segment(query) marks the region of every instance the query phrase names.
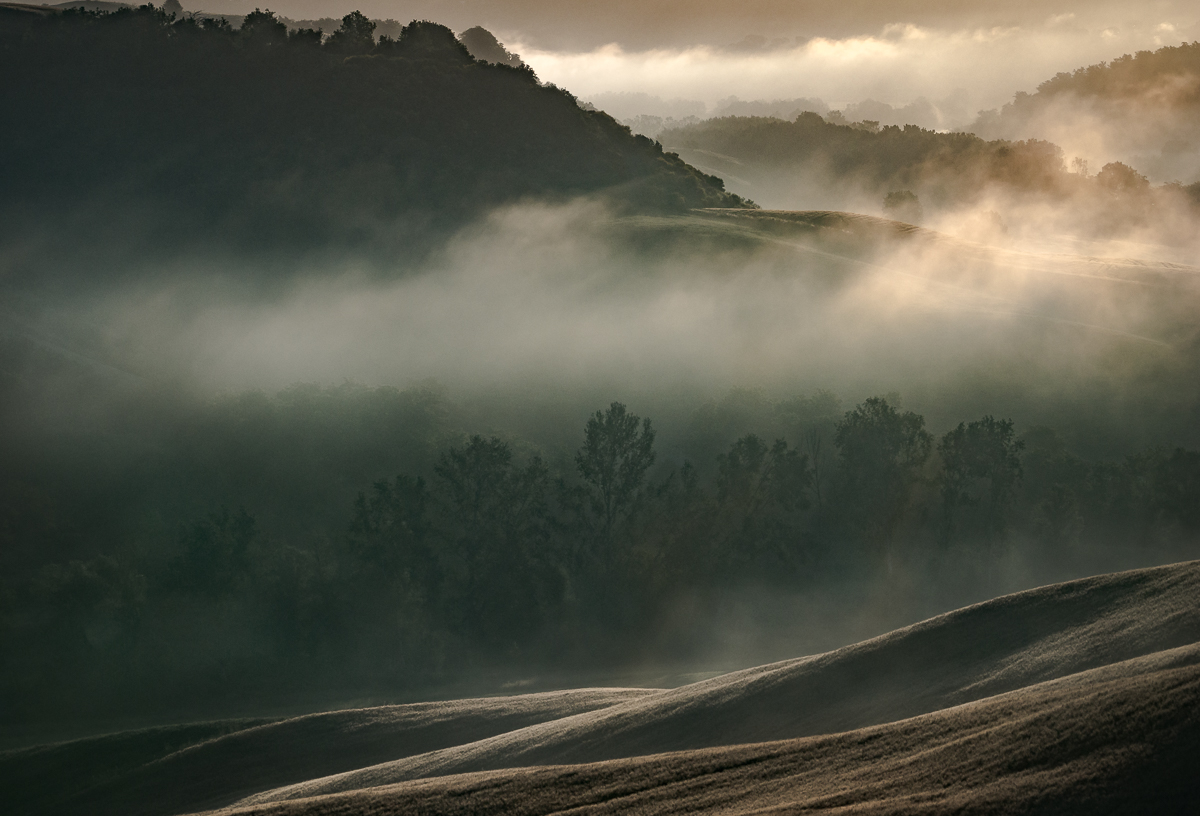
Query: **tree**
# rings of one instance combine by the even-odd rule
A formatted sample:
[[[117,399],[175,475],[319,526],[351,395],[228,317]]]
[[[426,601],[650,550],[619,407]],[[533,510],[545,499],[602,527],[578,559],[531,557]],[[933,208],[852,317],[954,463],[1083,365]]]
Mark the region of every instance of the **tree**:
[[[411,59],[424,59],[459,60],[463,62],[471,62],[472,58],[469,51],[447,26],[427,21],[414,21],[402,28],[398,40],[388,49],[389,53]]]
[[[256,8],[252,13],[246,15],[239,31],[244,40],[258,47],[266,47],[287,42],[288,36],[286,25],[278,20],[273,12],[269,10],[263,12]]]
[[[1154,481],[1156,508],[1168,519],[1178,524],[1189,533],[1200,529],[1200,452],[1177,448],[1157,469]]]
[[[868,539],[887,546],[907,509],[912,489],[932,448],[932,437],[924,428],[924,418],[912,412],[901,413],[883,397],[872,397],[846,414],[835,430],[835,443],[839,450],[842,510],[849,514],[852,525],[859,527]]]
[[[786,441],[779,439],[769,448],[757,435],[749,434],[736,441],[727,454],[722,454],[718,459],[718,498],[723,503],[738,508],[748,516],[756,515],[769,506],[776,505],[787,511],[804,508],[808,506],[807,492],[812,482],[807,457],[796,450],[790,450]]]
[[[618,522],[627,517],[633,508],[645,482],[646,472],[656,459],[653,449],[655,433],[648,418],[644,420],[628,412],[623,404],[614,401],[606,411],[597,411],[586,423],[584,444],[575,457],[577,469],[585,485],[587,506],[594,518],[599,536],[605,543],[610,542]]]
[[[885,197],[883,204],[883,210],[885,215],[890,218],[912,224],[920,224],[923,219],[923,210],[917,195],[908,190],[890,191]]]
[[[509,52],[496,38],[490,31],[479,26],[465,30],[458,39],[468,50],[473,57],[478,60],[520,68],[523,64],[519,55]]]
[[[985,534],[994,534],[1003,531],[1005,513],[1012,500],[1022,473],[1020,454],[1024,447],[1024,441],[1014,439],[1013,420],[997,420],[989,415],[968,424],[961,423],[941,438],[937,449],[942,462],[941,487],[944,515],[943,537],[948,541],[953,532],[955,510],[961,507],[982,506],[981,521]]]
[[[342,18],[341,26],[330,37],[325,46],[335,52],[354,54],[366,53],[373,48],[375,24],[359,11],[355,10]]]
[[[1120,162],[1111,162],[1103,166],[1095,178],[1096,183],[1102,187],[1114,193],[1144,193],[1149,191],[1150,185],[1146,177],[1142,175],[1132,168]]]

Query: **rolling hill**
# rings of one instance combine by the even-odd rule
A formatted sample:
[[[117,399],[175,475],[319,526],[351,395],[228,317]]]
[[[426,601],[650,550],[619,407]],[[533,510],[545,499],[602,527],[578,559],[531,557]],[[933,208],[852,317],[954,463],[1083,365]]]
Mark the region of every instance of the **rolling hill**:
[[[37,812],[182,813],[224,804],[230,813],[308,814],[553,812],[708,813],[786,812],[854,807],[863,812],[1117,813],[1138,810],[1182,814],[1200,790],[1191,765],[1200,741],[1200,607],[1200,561],[1074,581],[1001,597],[828,653],[750,669],[670,690],[593,690],[328,713],[227,730],[156,758],[143,756],[109,772],[107,781],[54,801],[35,773],[70,755],[75,775],[82,778],[124,735],[0,754],[0,779],[15,790],[41,793]],[[330,776],[321,773],[390,755],[393,760]],[[272,789],[288,776],[308,779]]]

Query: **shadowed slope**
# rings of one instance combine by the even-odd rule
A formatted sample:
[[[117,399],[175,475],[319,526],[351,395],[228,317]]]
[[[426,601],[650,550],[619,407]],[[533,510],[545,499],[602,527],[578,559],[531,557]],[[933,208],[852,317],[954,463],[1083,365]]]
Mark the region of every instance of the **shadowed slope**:
[[[247,814],[322,816],[361,814],[610,813],[770,813],[851,809],[857,813],[1160,813],[1185,813],[1200,793],[1194,763],[1200,740],[1200,647],[1189,646],[1097,669],[908,720],[831,736],[670,754],[586,765],[468,774],[232,811]]]
[[[371,787],[405,780],[485,770],[569,762],[578,763],[672,751],[828,734],[898,720],[980,699],[1071,674],[1200,641],[1200,561],[1185,564],[1113,574],[1026,591],[955,611],[874,639],[824,654],[737,672],[602,710],[534,726],[470,744],[280,789],[245,800],[249,804]]]
[[[109,767],[103,784],[99,778],[78,787],[63,786],[64,765],[90,767],[129,740],[124,734],[15,752],[0,758],[0,776],[22,789],[16,812],[61,813],[166,813],[222,805],[256,791],[450,746],[657,693],[641,689],[585,689],[493,698],[387,706],[313,714],[235,731],[168,753],[130,756],[124,765]],[[154,742],[158,728],[139,742]],[[38,775],[37,767],[48,767],[55,773]]]
[[[0,799],[7,813],[42,813],[55,802],[74,792],[102,785],[135,769],[188,747],[231,733],[268,723],[269,719],[232,719],[144,728],[0,752]]]

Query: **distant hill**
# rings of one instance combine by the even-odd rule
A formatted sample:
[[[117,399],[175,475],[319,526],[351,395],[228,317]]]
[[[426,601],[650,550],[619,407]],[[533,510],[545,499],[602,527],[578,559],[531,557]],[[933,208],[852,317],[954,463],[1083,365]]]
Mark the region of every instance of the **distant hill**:
[[[391,259],[497,205],[528,197],[563,198],[600,193],[633,210],[679,210],[695,206],[742,206],[745,202],[725,192],[719,179],[700,173],[600,112],[584,110],[568,92],[539,82],[532,70],[476,61],[447,27],[425,22],[405,26],[397,38],[375,37],[374,24],[355,12],[325,41],[315,30],[290,31],[269,12],[248,15],[238,31],[221,19],[174,19],[151,6],[105,13],[70,10],[55,15],[9,14],[0,20],[0,125],[7,137],[0,165],[0,241],[28,250],[20,258],[86,259],[91,266],[131,264],[153,253],[252,251],[276,258],[294,252],[346,248]]]
[[[1155,181],[1194,181],[1200,174],[1200,43],[1194,42],[1124,56],[1058,75],[1042,83],[1033,94],[1020,92],[1002,109],[983,112],[969,130],[985,138],[1025,139],[1032,138],[1049,139],[1062,145],[1070,155],[1104,161],[1120,160],[1134,165]]]
[[[660,132],[661,143],[704,171],[720,174],[734,190],[772,209],[834,209],[879,214],[907,221],[920,221],[922,211],[929,222],[972,238],[1027,229],[1111,236],[1148,227],[1163,232],[1163,241],[1190,242],[1196,202],[1200,202],[1200,185],[1155,188],[1134,168],[1116,161],[1087,174],[1069,166],[1062,148],[1046,140],[987,140],[969,133],[941,133],[912,125],[879,127],[877,122],[846,123],[807,111],[790,121],[766,117],[721,117]],[[896,200],[894,193],[914,204],[901,213],[885,203]],[[973,226],[951,223],[968,219]]]

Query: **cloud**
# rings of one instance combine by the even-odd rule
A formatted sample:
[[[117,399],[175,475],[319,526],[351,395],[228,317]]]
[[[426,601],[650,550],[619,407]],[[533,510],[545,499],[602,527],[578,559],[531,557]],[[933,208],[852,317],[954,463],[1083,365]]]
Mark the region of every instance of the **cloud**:
[[[870,98],[899,107],[922,97],[937,101],[953,98],[960,125],[967,123],[976,110],[997,107],[1010,99],[1016,90],[1031,90],[1056,73],[1119,56],[1123,52],[1154,47],[1162,35],[1157,22],[1106,29],[1071,18],[1066,22],[1057,17],[1033,26],[992,26],[954,29],[892,23],[871,33],[839,38],[820,37],[752,50],[727,48],[715,45],[633,50],[613,43],[585,50],[540,49],[528,41],[511,43],[544,80],[560,85],[583,99],[604,94],[639,93],[670,99],[680,98],[704,101],[712,112],[721,98],[732,96],[749,99],[816,97],[837,108]]]
[[[131,369],[187,384],[199,394],[254,388],[272,390],[295,382],[395,384],[435,378],[460,396],[500,391],[524,393],[527,399],[624,398],[628,395],[712,394],[737,385],[761,386],[787,394],[828,387],[852,399],[894,390],[961,412],[954,400],[1003,399],[982,409],[1013,411],[1019,401],[1027,421],[1085,391],[1118,401],[1130,394],[1153,394],[1134,384],[1127,360],[1147,371],[1175,360],[1179,326],[1189,325],[1195,297],[1120,279],[1124,266],[1006,253],[938,240],[874,246],[865,233],[858,245],[839,248],[759,232],[751,241],[730,222],[612,217],[597,203],[582,201],[566,206],[531,204],[505,208],[458,236],[424,270],[395,279],[383,279],[346,268],[309,276],[281,295],[250,300],[201,275],[174,285],[159,283],[123,291],[63,318],[104,327],[103,335]]]

